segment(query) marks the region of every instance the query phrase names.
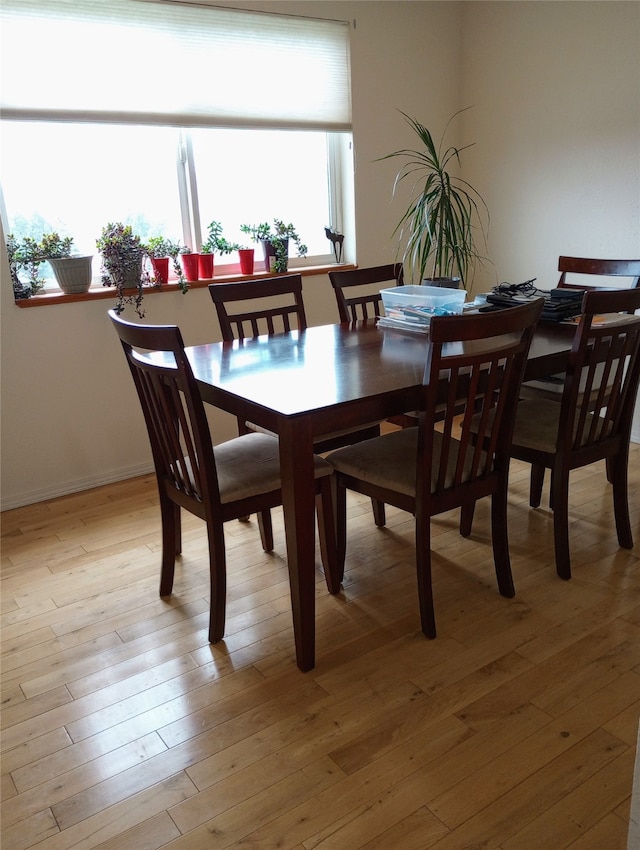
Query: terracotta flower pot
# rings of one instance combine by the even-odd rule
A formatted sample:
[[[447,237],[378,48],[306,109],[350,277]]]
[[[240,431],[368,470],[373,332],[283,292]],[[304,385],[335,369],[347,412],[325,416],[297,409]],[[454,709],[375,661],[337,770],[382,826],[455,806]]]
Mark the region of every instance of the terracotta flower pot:
[[[245,275],[251,275],[254,271],[254,249],[250,248],[248,249],[239,249],[238,252],[239,256],[241,273]]]
[[[169,257],[164,257],[162,258],[151,258],[151,263],[155,280],[158,283],[167,283],[169,275]]]
[[[214,268],[214,253],[202,253],[198,255],[198,260],[199,278],[202,280],[213,278]]]
[[[189,254],[181,254],[180,257],[184,273],[186,280],[191,282],[198,281],[199,277],[199,271],[198,267],[199,263],[199,255],[195,253],[191,253]]]

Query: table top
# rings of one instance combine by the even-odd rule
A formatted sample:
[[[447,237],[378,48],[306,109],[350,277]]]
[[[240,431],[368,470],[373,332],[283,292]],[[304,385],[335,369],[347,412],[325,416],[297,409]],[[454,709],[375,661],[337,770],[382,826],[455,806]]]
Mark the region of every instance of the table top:
[[[264,411],[265,420],[261,423],[272,428],[273,420],[267,425],[268,410],[277,417],[294,417],[310,413],[317,418],[329,409],[343,409],[345,428],[350,424],[348,410],[366,399],[376,407],[375,415],[383,416],[404,409],[411,409],[411,400],[416,401],[423,377],[429,335],[379,328],[371,321],[349,324],[336,324],[312,327],[305,330],[226,343],[211,343],[187,348],[187,355],[205,400],[237,414],[237,400],[242,398],[253,412]],[[541,323],[534,335],[525,378],[530,379],[564,369],[575,328]]]

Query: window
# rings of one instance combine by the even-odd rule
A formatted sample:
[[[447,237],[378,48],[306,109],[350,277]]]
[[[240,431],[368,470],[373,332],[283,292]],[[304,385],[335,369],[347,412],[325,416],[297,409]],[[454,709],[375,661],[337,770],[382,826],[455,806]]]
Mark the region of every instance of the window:
[[[247,243],[239,225],[279,219],[293,223],[309,249],[307,265],[332,261],[332,249],[323,227],[344,228],[343,205],[345,158],[350,136],[350,98],[348,24],[178,3],[158,3],[142,0],[3,0],[2,9],[2,148],[1,175],[5,232],[36,237],[51,229],[73,237],[76,251],[95,254],[95,241],[108,221],[130,222],[143,239],[160,234],[197,250],[211,220],[221,221],[227,240]],[[127,63],[71,59],[71,35],[80,36],[81,49],[109,54],[109,43],[133,44]],[[32,85],[33,75],[14,73],[23,63],[24,43],[39,56],[39,66],[47,69],[47,85]]]
[[[173,128],[149,126],[2,121],[2,183],[5,232],[39,239],[44,232],[58,231],[62,236],[72,235],[77,253],[96,254],[95,244],[103,226],[112,220],[131,224],[145,242],[150,236],[163,235],[197,250],[211,220],[221,221],[227,240],[243,244],[249,238],[240,231],[240,225],[270,221],[275,217],[294,223],[309,252],[305,261],[291,260],[291,265],[330,263],[332,247],[324,235],[324,225],[341,223],[339,183],[329,184],[329,174],[340,170],[328,167],[332,154],[331,134],[309,131],[213,129],[200,127],[190,132]],[[47,265],[42,267],[48,286],[56,286]],[[224,262],[237,262],[237,257],[217,258],[218,271]],[[196,192],[180,191],[186,185],[195,185]],[[93,273],[99,275],[99,263],[96,257]]]

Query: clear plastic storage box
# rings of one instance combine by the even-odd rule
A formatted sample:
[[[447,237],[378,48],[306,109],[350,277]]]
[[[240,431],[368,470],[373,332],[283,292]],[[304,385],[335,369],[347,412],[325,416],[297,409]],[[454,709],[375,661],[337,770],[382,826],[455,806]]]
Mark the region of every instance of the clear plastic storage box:
[[[466,290],[427,286],[406,285],[380,290],[388,324],[404,325],[418,329],[429,325],[432,316],[462,314],[466,296]]]

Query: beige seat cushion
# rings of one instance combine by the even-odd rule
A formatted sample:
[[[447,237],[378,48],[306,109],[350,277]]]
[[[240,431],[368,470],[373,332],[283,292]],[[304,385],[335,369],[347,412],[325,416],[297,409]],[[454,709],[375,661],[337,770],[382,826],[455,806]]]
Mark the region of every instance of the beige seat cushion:
[[[338,471],[375,485],[414,497],[416,493],[418,427],[412,427],[396,431],[337,450],[327,456],[328,462]],[[434,457],[432,483],[432,492],[435,491],[439,459],[442,447],[442,436],[437,430],[434,434]],[[457,451],[453,448],[450,452],[445,488],[452,486],[457,458]],[[468,451],[465,461],[464,478],[468,477],[474,452]],[[451,441],[458,445],[456,440]]]
[[[220,494],[223,504],[279,489],[281,485],[278,440],[274,437],[258,433],[249,433],[232,439],[214,447]],[[333,471],[332,467],[319,456],[314,455],[315,478],[331,475]],[[187,458],[188,474],[193,482],[193,475]]]
[[[513,439],[513,443],[522,447],[552,454],[556,452],[558,437],[559,420],[561,405],[555,400],[542,398],[535,400],[526,400],[518,403]],[[588,434],[594,417],[590,413],[586,419],[584,433]]]

